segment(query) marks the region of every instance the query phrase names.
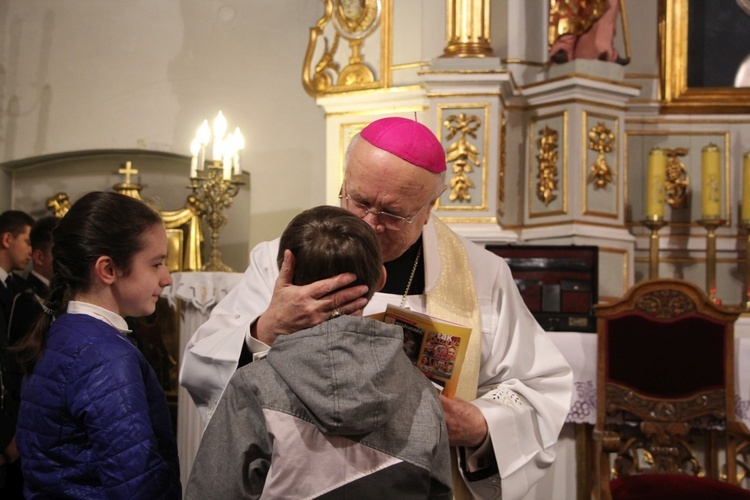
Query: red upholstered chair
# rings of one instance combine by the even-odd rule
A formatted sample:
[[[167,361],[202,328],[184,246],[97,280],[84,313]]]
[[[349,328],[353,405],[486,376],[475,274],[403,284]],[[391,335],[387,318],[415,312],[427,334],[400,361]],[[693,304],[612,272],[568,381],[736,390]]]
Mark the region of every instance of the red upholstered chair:
[[[750,492],[736,485],[735,439],[727,439],[727,428],[744,433],[743,425],[736,419],[734,403],[734,323],[739,315],[716,305],[693,283],[672,279],[655,279],[637,283],[616,303],[595,306],[598,327],[597,417],[594,433],[597,456],[595,498],[750,498]],[[718,449],[727,451],[726,482],[719,480]]]

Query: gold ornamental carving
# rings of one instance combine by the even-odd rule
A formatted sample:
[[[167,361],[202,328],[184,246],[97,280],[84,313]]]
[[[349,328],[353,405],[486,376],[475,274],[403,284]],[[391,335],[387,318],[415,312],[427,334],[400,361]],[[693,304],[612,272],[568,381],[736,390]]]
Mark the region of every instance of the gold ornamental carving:
[[[536,157],[538,162],[537,183],[537,197],[547,206],[557,198],[558,182],[558,170],[557,166],[558,158],[558,132],[546,125],[539,133],[540,137],[537,139],[538,153]]]
[[[605,188],[613,180],[614,172],[606,160],[605,154],[610,153],[613,149],[615,141],[614,133],[606,126],[604,122],[598,122],[596,126],[591,128],[588,133],[589,140],[588,145],[589,149],[597,152],[597,159],[591,166],[587,182],[593,183],[595,189]]]
[[[473,172],[475,167],[480,167],[481,161],[478,148],[467,139],[466,137],[477,138],[476,132],[482,125],[481,119],[475,115],[467,116],[464,112],[457,115],[451,115],[444,120],[443,126],[449,130],[446,140],[450,140],[458,135],[458,140],[448,145],[446,152],[446,163],[452,164],[453,176],[450,181],[451,192],[449,196],[449,201],[468,202],[472,201],[469,189],[473,188],[474,184],[467,174]]]
[[[694,312],[696,308],[695,304],[691,298],[681,292],[673,290],[656,290],[648,293],[639,298],[635,305],[636,309],[645,313],[657,319],[670,319]]]
[[[167,266],[170,272],[185,271],[193,272],[201,270],[202,266],[201,244],[203,240],[203,234],[200,225],[201,207],[194,195],[188,195],[185,206],[179,209],[170,211],[160,210],[156,207],[164,223],[168,239]],[[149,201],[143,199],[140,193],[143,188],[142,184],[131,181],[131,176],[139,173],[138,169],[133,169],[131,161],[127,161],[124,168],[118,170],[119,174],[125,175],[125,181],[114,185],[113,190],[119,193],[145,202],[154,205]],[[54,216],[62,218],[67,213],[71,206],[68,193],[61,192],[47,199],[46,207]]]
[[[55,195],[48,198],[46,204],[46,208],[50,211],[52,215],[56,217],[61,218],[66,214],[71,207],[71,204],[68,193],[60,192]]]
[[[315,97],[331,93],[367,89],[383,86],[383,82],[378,82],[374,71],[364,58],[363,49],[366,40],[380,27],[384,17],[382,0],[324,0],[324,14],[310,30],[308,46],[303,67],[303,86],[308,93]],[[349,58],[339,52],[348,42]],[[387,60],[387,53],[381,53],[381,60]]]
[[[665,197],[665,202],[673,208],[677,208],[684,205],[689,191],[690,178],[686,167],[679,157],[685,157],[688,153],[688,148],[676,148],[674,149],[665,149],[665,153],[667,157],[666,170]]]
[[[707,407],[718,407],[722,408],[723,394],[722,390],[703,390],[679,400],[665,401],[661,399],[643,397],[636,394],[627,386],[611,382],[606,385],[607,396],[606,400],[614,402],[612,406],[605,409],[610,414],[625,404],[628,412],[643,420],[650,420],[658,422],[688,422],[705,415]],[[718,410],[713,414],[713,418],[722,419],[726,417],[724,410]]]

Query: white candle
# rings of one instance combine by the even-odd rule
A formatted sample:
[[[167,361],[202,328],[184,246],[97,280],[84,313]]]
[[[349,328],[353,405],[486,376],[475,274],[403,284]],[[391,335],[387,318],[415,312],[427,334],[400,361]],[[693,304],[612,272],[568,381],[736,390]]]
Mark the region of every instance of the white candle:
[[[190,177],[193,178],[197,177],[198,153],[200,152],[201,146],[199,141],[196,136],[192,141],[190,146],[190,150],[192,155],[191,160],[190,173]]]
[[[225,139],[224,143],[223,156],[223,180],[231,180],[233,170],[232,166],[234,153],[234,144],[233,135],[230,133]]]
[[[200,144],[200,149],[198,157],[198,171],[203,171],[205,162],[205,149],[208,144],[210,140],[211,135],[207,120],[204,120],[198,130],[197,134],[197,138]]]
[[[223,156],[223,141],[227,126],[227,122],[220,110],[213,124],[214,141],[213,148],[213,160],[218,161],[222,160]]]

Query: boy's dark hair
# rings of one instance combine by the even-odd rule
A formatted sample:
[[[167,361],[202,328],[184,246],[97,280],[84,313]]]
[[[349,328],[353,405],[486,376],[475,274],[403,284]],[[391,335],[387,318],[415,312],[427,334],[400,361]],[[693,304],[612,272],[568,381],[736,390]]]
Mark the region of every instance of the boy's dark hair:
[[[52,246],[54,229],[59,225],[60,219],[54,216],[46,216],[37,220],[33,225],[30,232],[30,241],[33,250],[49,250]]]
[[[54,318],[66,312],[69,302],[77,293],[89,291],[94,278],[92,268],[100,256],[110,256],[114,265],[126,274],[130,271],[133,257],[146,246],[144,233],[155,224],[163,224],[161,216],[143,201],[114,192],[90,192],[74,203],[53,232],[53,276],[50,286],[50,295],[45,306],[45,310],[29,334],[12,350],[17,353],[17,359],[25,373],[29,373],[44,351],[47,332]]]
[[[304,285],[343,273],[349,272],[357,275],[357,280],[349,286],[364,284],[369,287],[367,298],[371,298],[375,292],[382,275],[382,253],[376,234],[368,224],[358,217],[342,208],[330,206],[320,206],[302,212],[291,221],[281,236],[277,263],[280,268],[287,248],[295,255],[295,265],[293,281],[295,285]]]
[[[0,214],[0,234],[10,232],[16,238],[20,233],[24,232],[26,226],[32,226],[34,223],[34,219],[25,212],[17,210],[9,210]]]

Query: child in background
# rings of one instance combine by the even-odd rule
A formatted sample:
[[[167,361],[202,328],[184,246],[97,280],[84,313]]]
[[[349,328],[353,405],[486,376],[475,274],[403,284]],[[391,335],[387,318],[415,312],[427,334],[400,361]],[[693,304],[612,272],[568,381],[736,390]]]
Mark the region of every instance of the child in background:
[[[18,359],[26,374],[22,387],[17,442],[21,458],[27,498],[179,498],[181,494],[177,450],[165,395],[146,359],[130,341],[125,318],[151,315],[163,288],[173,282],[164,263],[167,250],[167,237],[160,215],[141,201],[114,192],[93,192],[84,196],[73,205],[54,232],[53,275],[50,294],[43,317],[16,349]]]
[[[404,352],[402,327],[360,317],[334,315],[331,319],[313,328],[277,337],[266,358],[241,367],[231,379],[205,431],[190,476],[186,492],[186,498],[311,498],[315,497],[371,499],[394,498],[452,498],[450,461],[447,434],[437,393],[427,378],[416,369]],[[294,285],[304,285],[348,271],[359,278],[349,286],[368,284],[370,298],[386,281],[378,238],[369,225],[352,213],[337,207],[323,206],[304,211],[292,220],[282,235],[276,261],[281,266],[286,251],[294,254]]]

